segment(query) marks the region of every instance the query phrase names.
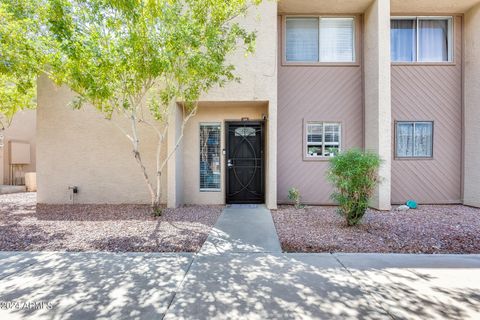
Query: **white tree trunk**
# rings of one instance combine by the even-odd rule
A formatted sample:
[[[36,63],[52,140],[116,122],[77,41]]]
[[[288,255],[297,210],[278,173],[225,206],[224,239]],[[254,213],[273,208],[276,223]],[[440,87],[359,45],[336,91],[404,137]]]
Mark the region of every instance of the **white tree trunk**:
[[[161,131],[156,125],[142,119],[138,118],[136,111],[136,107],[132,107],[132,111],[128,118],[131,123],[131,136],[117,124],[115,124],[120,131],[127,137],[132,144],[134,157],[142,173],[143,178],[148,188],[151,198],[151,205],[154,212],[158,212],[161,200],[162,190],[162,175],[168,162],[176,152],[184,136],[185,127],[188,122],[197,112],[198,106],[195,106],[186,116],[183,114],[183,119],[180,131],[180,135],[176,142],[173,150],[167,154],[163,161],[161,155],[166,139],[165,140],[168,130],[169,124],[167,121]],[[146,167],[143,162],[139,147],[140,147],[140,139],[137,124],[142,123],[146,124],[155,130],[157,134],[156,167],[155,188],[151,180]],[[169,108],[176,107],[176,102],[172,102]]]
[[[138,135],[137,124],[138,120],[135,112],[132,112],[131,116],[132,138],[131,140],[133,145],[133,151],[134,157],[142,172],[144,180],[149,190],[151,197],[151,205],[155,208],[160,204],[156,200],[156,194],[154,189],[150,181],[146,167],[143,163],[139,149],[139,143],[140,143]]]

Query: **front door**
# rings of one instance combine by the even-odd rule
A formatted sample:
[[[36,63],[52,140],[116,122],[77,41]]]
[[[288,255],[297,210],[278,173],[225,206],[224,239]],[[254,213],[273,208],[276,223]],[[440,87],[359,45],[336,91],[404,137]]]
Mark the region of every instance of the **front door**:
[[[264,203],[264,152],[263,148],[264,144],[264,123],[260,121],[243,121],[239,122],[226,122],[226,187],[226,204],[245,203]]]

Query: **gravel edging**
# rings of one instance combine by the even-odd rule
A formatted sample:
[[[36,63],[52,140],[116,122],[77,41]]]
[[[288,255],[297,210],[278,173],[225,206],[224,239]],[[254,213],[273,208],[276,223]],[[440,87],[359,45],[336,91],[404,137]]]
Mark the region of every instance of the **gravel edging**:
[[[0,250],[9,251],[82,251],[139,252],[196,252],[201,248],[213,226],[223,210],[223,206],[186,206],[175,209],[165,209],[161,217],[153,217],[149,205],[47,205],[43,204],[35,205],[36,199],[36,193],[20,193],[0,196]]]
[[[424,205],[415,210],[381,212],[373,210],[368,210],[361,224],[355,227],[348,227],[341,216],[336,211],[336,207],[330,206],[313,206],[298,210],[291,206],[279,206],[278,210],[273,210],[272,214],[283,249],[288,252],[354,252],[403,253],[480,253],[480,209],[457,205]]]

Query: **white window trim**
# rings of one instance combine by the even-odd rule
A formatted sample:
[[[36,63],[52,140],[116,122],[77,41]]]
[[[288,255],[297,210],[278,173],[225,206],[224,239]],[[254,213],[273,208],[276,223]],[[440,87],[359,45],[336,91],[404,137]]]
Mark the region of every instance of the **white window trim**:
[[[283,23],[283,34],[282,38],[283,44],[282,54],[283,56],[282,60],[285,65],[349,65],[356,65],[358,64],[357,60],[356,43],[357,36],[356,31],[357,25],[357,16],[339,16],[317,15],[285,15]],[[320,61],[320,49],[320,23],[322,18],[333,19],[352,19],[352,61]],[[288,61],[286,52],[287,48],[286,40],[287,34],[286,25],[287,19],[301,19],[304,18],[318,18],[318,61]]]
[[[221,153],[222,145],[222,134],[223,130],[221,122],[201,122],[199,123],[198,140],[198,145],[200,148],[201,130],[202,126],[218,126],[220,130],[219,135],[220,142],[219,146],[220,150],[220,188],[201,188],[200,186],[201,180],[200,182],[201,176],[201,164],[200,159],[197,158],[199,162],[198,163],[199,173],[198,171],[199,182],[198,186],[200,192],[221,192],[222,190],[222,151]],[[198,158],[200,155],[200,149],[198,149]]]
[[[304,139],[304,155],[306,159],[329,159],[333,155],[325,156],[325,143],[333,146],[338,146],[338,151],[341,152],[342,148],[342,123],[338,122],[326,121],[327,122],[319,121],[305,121],[304,130],[305,134]],[[311,124],[322,124],[322,142],[308,142],[308,126]],[[325,127],[328,125],[337,125],[339,128],[339,142],[325,142]],[[308,153],[308,146],[310,145],[322,146],[322,155],[313,156]]]
[[[395,158],[398,159],[433,159],[434,139],[434,121],[396,121],[395,124]],[[415,141],[416,133],[415,135],[416,125],[418,124],[427,124],[431,125],[432,131],[431,143],[432,147],[430,156],[415,156]],[[413,125],[412,150],[412,156],[402,156],[398,155],[398,125],[400,124],[411,124]]]
[[[454,36],[454,16],[392,16],[391,20],[416,20],[415,31],[416,40],[415,61],[392,61],[392,63],[399,64],[446,64],[454,62],[454,45],[455,41]],[[448,51],[447,53],[448,57],[448,61],[419,61],[419,20],[442,20],[447,21],[448,33]]]

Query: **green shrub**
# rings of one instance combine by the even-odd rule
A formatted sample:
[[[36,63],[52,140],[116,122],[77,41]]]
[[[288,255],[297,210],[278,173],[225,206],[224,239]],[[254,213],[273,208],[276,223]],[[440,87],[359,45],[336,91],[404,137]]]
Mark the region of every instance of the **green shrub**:
[[[338,202],[339,206],[338,210],[341,215],[345,217],[348,225],[351,226],[358,224],[364,215],[368,207],[369,200],[373,193],[379,180],[378,171],[381,164],[381,159],[377,154],[356,149],[352,149],[341,153],[330,159],[330,168],[328,174],[329,179],[333,184],[336,189],[331,198]]]
[[[301,199],[300,192],[297,188],[293,187],[289,189],[288,194],[288,198],[295,203],[294,204],[294,205],[296,209],[299,209],[303,207],[301,204]]]
[[[153,206],[152,209],[152,215],[155,217],[161,217],[163,215],[163,211],[162,207],[158,206]]]

